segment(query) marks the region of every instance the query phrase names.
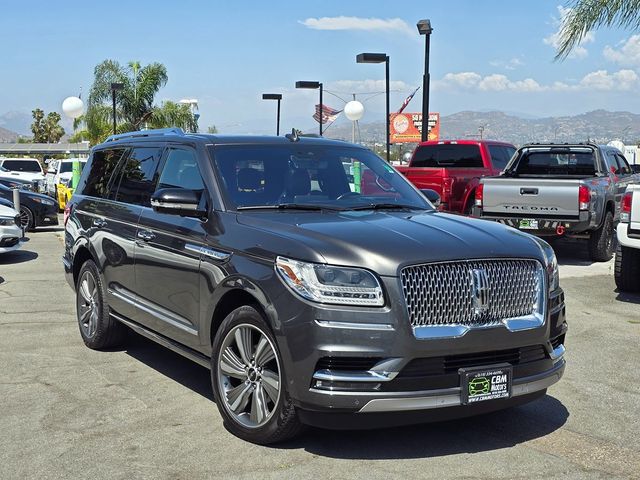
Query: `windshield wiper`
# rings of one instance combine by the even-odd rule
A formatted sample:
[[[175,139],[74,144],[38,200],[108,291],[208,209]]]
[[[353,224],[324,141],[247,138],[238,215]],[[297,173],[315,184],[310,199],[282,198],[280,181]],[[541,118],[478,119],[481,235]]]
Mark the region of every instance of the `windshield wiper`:
[[[345,208],[345,210],[380,210],[387,209],[385,210],[400,209],[428,209],[425,207],[421,207],[413,205],[407,205],[392,203],[370,203],[372,204],[359,205]]]
[[[312,204],[286,203],[282,203],[275,205],[267,205],[245,206],[241,206],[237,207],[237,210],[260,210],[264,209],[275,210],[286,210],[284,209],[299,210],[316,211],[327,210],[336,211],[337,209],[331,207]]]

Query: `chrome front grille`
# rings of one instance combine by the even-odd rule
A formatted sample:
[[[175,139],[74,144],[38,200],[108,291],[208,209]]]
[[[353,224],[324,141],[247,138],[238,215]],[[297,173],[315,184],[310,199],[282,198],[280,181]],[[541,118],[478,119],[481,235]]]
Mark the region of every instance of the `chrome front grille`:
[[[544,291],[544,271],[540,262],[534,260],[518,259],[507,260],[474,260],[418,265],[406,267],[401,271],[401,280],[410,322],[413,327],[448,326],[480,327],[500,324],[503,320],[535,316],[539,319],[543,315]]]

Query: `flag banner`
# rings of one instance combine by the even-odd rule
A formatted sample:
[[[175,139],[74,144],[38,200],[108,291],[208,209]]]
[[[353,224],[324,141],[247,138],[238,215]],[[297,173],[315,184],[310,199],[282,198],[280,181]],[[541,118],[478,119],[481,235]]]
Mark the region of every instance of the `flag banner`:
[[[390,143],[417,143],[421,142],[422,124],[422,113],[394,113],[389,115]],[[428,140],[439,140],[440,128],[440,120],[439,113],[429,113],[428,128]]]
[[[333,123],[337,118],[342,111],[343,110],[337,110],[323,104],[322,107],[322,114],[320,111],[320,105],[316,103],[315,110],[316,110],[313,116],[314,120],[320,123],[324,124],[329,123]]]
[[[397,110],[397,114],[401,114],[408,105],[412,99],[419,89],[421,87],[417,87],[404,101],[402,105],[398,111]]]

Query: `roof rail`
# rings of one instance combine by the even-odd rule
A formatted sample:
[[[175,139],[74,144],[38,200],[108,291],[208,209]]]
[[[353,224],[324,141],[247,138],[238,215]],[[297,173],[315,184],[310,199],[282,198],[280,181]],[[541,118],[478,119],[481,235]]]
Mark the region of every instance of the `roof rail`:
[[[128,138],[146,137],[165,135],[185,135],[184,131],[180,128],[176,127],[170,127],[172,128],[154,129],[128,132],[126,133],[110,135],[105,141],[104,143]]]

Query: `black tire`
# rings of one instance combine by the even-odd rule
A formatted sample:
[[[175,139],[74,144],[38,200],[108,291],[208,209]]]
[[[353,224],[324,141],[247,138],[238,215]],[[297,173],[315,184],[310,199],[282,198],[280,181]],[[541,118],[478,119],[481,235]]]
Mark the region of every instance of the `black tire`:
[[[224,319],[217,332],[213,344],[211,363],[212,386],[218,409],[223,419],[225,428],[237,437],[252,443],[264,445],[280,442],[296,436],[303,428],[293,404],[288,394],[282,359],[277,346],[276,340],[267,323],[256,309],[250,306],[243,306],[234,310]],[[267,378],[266,372],[278,368],[278,385],[277,400],[273,401],[273,396],[267,396],[266,380],[262,385],[263,378],[249,380],[249,372],[256,367]],[[262,402],[270,412],[261,423],[250,425],[255,397],[260,390]],[[228,355],[229,349],[235,356],[234,361],[240,361],[238,372],[246,372],[245,376],[224,375],[222,358],[224,353]],[[258,347],[264,336],[267,340],[273,358],[263,365],[258,360]],[[251,346],[243,355],[234,339],[236,332],[250,331],[247,344]],[[232,412],[233,389],[241,389],[250,393],[236,395],[235,399],[241,406],[236,409],[241,411]],[[251,352],[257,353],[248,363],[242,359]]]
[[[20,211],[20,216],[21,224],[22,228],[26,231],[35,231],[35,218],[33,212],[27,207],[21,204]]]
[[[620,291],[629,292],[640,292],[640,250],[619,245],[616,250],[615,259],[615,266],[614,275],[616,286]]]
[[[600,228],[591,233],[589,240],[589,252],[591,260],[598,262],[604,262],[609,260],[613,257],[616,241],[613,214],[609,211],[607,211],[603,223]]]
[[[76,304],[77,318],[81,336],[86,346],[92,349],[104,349],[119,345],[123,342],[126,331],[125,326],[120,323],[109,315],[109,307],[106,301],[106,289],[98,269],[93,260],[87,260],[81,267],[76,287]]]

